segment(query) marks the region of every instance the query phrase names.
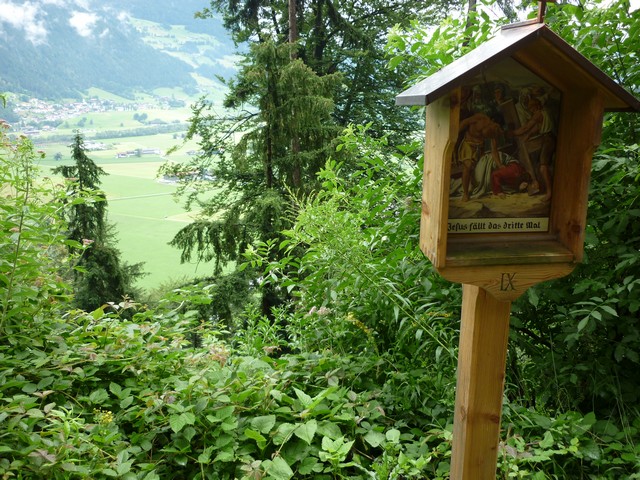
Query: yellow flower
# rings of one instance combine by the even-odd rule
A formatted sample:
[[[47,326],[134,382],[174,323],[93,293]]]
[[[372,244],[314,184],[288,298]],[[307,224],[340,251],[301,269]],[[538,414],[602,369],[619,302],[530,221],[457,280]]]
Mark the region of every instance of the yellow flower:
[[[95,409],[93,411],[96,422],[102,425],[107,425],[113,422],[114,416],[112,412],[108,410]]]

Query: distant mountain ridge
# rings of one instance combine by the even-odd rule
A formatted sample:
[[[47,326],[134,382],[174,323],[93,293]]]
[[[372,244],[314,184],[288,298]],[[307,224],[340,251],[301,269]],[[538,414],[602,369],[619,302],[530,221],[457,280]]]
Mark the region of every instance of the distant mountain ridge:
[[[203,0],[32,0],[26,3],[19,0],[0,0],[0,92],[15,92],[46,99],[77,98],[90,87],[97,87],[127,97],[135,90],[150,90],[155,88],[180,86],[188,90],[197,87],[192,73],[204,73],[228,76],[230,72],[228,62],[207,59],[204,65],[194,65],[175,53],[171,55],[145,42],[142,33],[134,27],[135,18],[159,23],[168,29],[173,25],[184,25],[187,31],[210,31],[214,33],[217,48],[204,51],[206,55],[232,55],[234,48],[220,23],[213,20],[194,20],[194,13],[204,5]],[[179,51],[181,45],[177,42],[174,50]]]

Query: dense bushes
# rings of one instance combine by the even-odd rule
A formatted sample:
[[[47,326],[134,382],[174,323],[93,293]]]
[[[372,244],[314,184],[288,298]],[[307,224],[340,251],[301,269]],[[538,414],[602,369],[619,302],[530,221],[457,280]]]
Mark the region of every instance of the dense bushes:
[[[59,217],[62,204],[51,189],[36,188],[30,162],[37,155],[25,139],[17,146],[3,139],[2,171],[7,184],[1,204],[6,217],[2,233],[2,340],[0,348],[0,473],[7,478],[56,478],[367,479],[448,478],[460,292],[435,276],[415,245],[417,212],[411,195],[420,172],[412,166],[413,149],[383,156],[381,145],[360,129],[345,132],[342,148],[360,160],[358,170],[345,177],[331,161],[322,172],[323,190],[298,206],[297,219],[282,245],[263,245],[248,254],[247,267],[264,269],[263,281],[288,290],[295,302],[274,312],[273,320],[262,317],[257,306],[218,324],[205,305],[217,302],[216,285],[177,289],[151,310],[126,302],[111,302],[93,312],[73,311],[57,273],[67,265]],[[585,402],[557,402],[576,393],[568,370],[551,371],[553,356],[579,353],[576,365],[593,366],[580,351],[594,344],[598,330],[585,324],[592,321],[613,328],[592,312],[583,326],[560,319],[548,326],[560,336],[553,351],[523,339],[527,328],[544,338],[545,332],[527,313],[527,308],[550,309],[550,296],[561,284],[550,290],[536,290],[518,309],[512,355],[517,355],[518,377],[513,370],[508,383],[498,473],[503,478],[638,478],[638,416],[620,388],[608,391],[619,407],[616,416],[599,407],[594,414]],[[614,275],[604,290],[617,291],[613,302],[621,334],[633,335],[634,287],[633,262],[617,259],[618,268],[597,270],[592,277],[581,275],[572,287],[575,295],[602,275]],[[627,185],[630,192],[618,191],[621,199],[634,198],[625,174],[610,185]],[[279,262],[269,261],[268,248],[282,248],[285,254]],[[602,239],[612,258],[624,244]],[[625,292],[615,290],[615,272],[620,272]],[[603,366],[607,368],[635,359],[627,355]],[[561,307],[576,315],[579,308],[567,302]],[[584,381],[580,368],[575,370],[576,387]],[[572,329],[579,334],[574,343],[566,344]],[[633,374],[616,371],[621,381]],[[625,380],[625,394],[636,392]],[[543,384],[537,380],[543,374],[552,381]],[[612,314],[607,307],[588,310]],[[612,172],[599,163],[598,173]],[[604,248],[592,241],[589,249]],[[622,344],[633,347],[633,337]]]

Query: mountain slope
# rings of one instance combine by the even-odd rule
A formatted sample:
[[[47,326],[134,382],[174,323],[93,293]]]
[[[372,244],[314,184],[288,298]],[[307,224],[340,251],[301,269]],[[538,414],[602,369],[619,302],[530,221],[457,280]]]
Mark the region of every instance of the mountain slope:
[[[135,26],[135,18],[149,19],[169,27],[180,20],[189,25],[194,24],[193,15],[200,2],[189,0],[180,2],[181,15],[176,15],[178,2],[171,0],[122,1],[38,0],[23,3],[18,0],[0,0],[0,91],[10,91],[45,98],[79,97],[80,93],[93,86],[127,97],[136,89],[149,90],[154,88],[179,86],[195,89],[196,83],[191,75],[199,66],[151,46]],[[222,36],[216,55],[230,54],[232,50],[229,40]],[[224,74],[225,67],[220,63],[218,73]],[[216,29],[219,33],[219,26],[212,22]],[[217,62],[209,61],[215,67]]]

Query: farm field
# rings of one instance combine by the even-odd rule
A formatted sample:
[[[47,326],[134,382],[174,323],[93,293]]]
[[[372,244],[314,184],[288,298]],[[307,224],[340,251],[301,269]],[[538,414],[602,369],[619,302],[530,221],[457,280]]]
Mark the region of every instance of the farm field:
[[[159,183],[155,177],[161,161],[125,163],[100,163],[101,167],[110,174],[104,178],[103,186],[108,195],[109,207],[109,219],[118,227],[118,246],[122,253],[123,259],[130,263],[145,262],[144,270],[149,274],[139,280],[139,285],[147,290],[153,289],[164,283],[188,277],[208,274],[207,265],[187,264],[180,264],[180,251],[167,244],[183,226],[190,222],[191,218],[174,199],[175,185]]]
[[[157,156],[117,159],[112,156],[108,158],[93,154],[102,152],[88,152],[89,156],[109,174],[102,178],[102,186],[107,195],[109,221],[116,226],[118,240],[117,247],[122,253],[122,259],[129,263],[145,263],[143,268],[147,275],[138,280],[138,286],[149,292],[163,285],[189,278],[204,276],[212,273],[206,264],[180,264],[180,250],[167,244],[181,228],[191,221],[191,213],[186,212],[174,197],[176,185],[159,182],[156,177],[158,169],[165,160]],[[42,162],[43,174],[50,168],[69,161],[55,162],[48,155],[46,160]]]
[[[53,132],[53,138],[45,134],[34,139],[37,149],[46,153],[41,165],[44,176],[48,176],[51,168],[72,162],[70,142],[55,140],[55,135],[73,135],[82,119],[85,126],[81,129],[86,148],[103,148],[98,150],[88,150],[87,155],[109,174],[102,178],[102,188],[107,193],[109,221],[115,225],[117,236],[117,248],[121,251],[123,260],[131,264],[143,262],[146,275],[138,280],[138,287],[150,292],[161,286],[211,274],[210,265],[180,264],[180,250],[168,245],[178,231],[192,220],[193,212],[187,214],[175,197],[176,185],[158,181],[157,174],[159,167],[167,161],[179,163],[188,160],[198,148],[197,141],[183,142],[184,132],[177,132],[110,138],[94,139],[96,132],[132,130],[143,126],[132,116],[146,114],[148,120],[158,119],[168,123],[186,123],[191,113],[190,106],[196,99],[177,88],[156,90],[153,94],[137,93],[134,101],[147,106],[136,111],[87,112],[68,119]],[[185,106],[177,108],[150,108],[160,95],[185,101]],[[121,103],[128,103],[132,101],[99,89],[90,89],[88,95]],[[212,88],[208,97],[217,104],[221,102],[223,90]],[[166,151],[179,147],[167,157]],[[122,156],[128,151],[133,156]]]

